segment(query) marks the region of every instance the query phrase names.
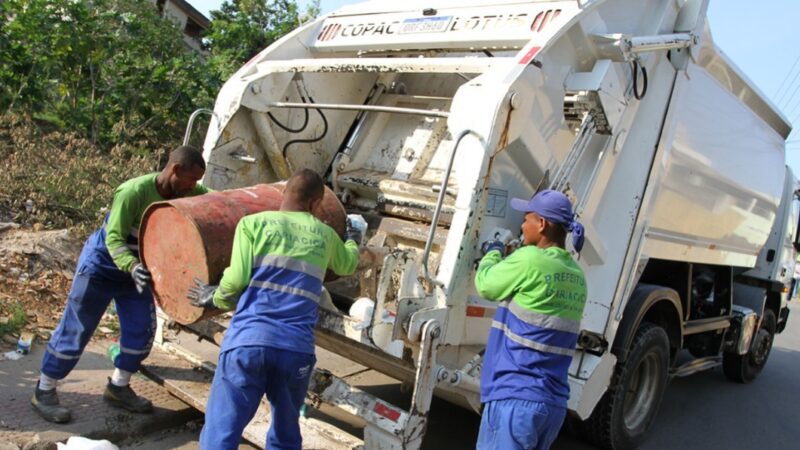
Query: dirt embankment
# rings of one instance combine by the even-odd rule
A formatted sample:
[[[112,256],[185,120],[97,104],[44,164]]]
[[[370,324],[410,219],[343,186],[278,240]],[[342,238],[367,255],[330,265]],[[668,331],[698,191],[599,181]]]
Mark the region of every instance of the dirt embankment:
[[[37,231],[23,229],[14,224],[0,223],[0,331],[6,348],[16,342],[20,333],[36,335],[35,345],[45,343],[58,323],[64,308],[82,243],[67,230]],[[113,334],[117,328],[115,316],[108,314],[99,329],[106,334]]]

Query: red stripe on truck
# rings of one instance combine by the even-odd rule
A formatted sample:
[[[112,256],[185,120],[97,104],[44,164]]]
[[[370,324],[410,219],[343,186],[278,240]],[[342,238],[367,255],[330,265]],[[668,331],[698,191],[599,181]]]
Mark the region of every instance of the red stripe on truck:
[[[380,402],[376,402],[373,411],[379,415],[388,419],[396,423],[399,418],[401,414],[400,412],[388,407]]]
[[[540,47],[533,47],[520,59],[519,64],[527,65],[534,57],[538,52],[540,49]]]

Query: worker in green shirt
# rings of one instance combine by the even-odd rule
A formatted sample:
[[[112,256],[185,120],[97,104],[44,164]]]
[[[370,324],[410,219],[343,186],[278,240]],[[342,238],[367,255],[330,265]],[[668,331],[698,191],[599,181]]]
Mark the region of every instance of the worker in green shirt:
[[[288,180],[279,211],[262,212],[242,218],[236,227],[230,265],[225,271],[218,286],[206,285],[197,279],[188,296],[196,306],[236,310],[225,334],[206,409],[206,420],[200,438],[200,449],[237,449],[244,429],[254,415],[265,393],[270,403],[271,425],[267,435],[267,449],[300,449],[302,443],[298,421],[315,361],[314,332],[325,273],[328,268],[339,275],[351,275],[356,269],[362,232],[348,223],[344,243],[334,230],[310,214],[323,201],[324,183],[316,172],[302,168]]]
[[[135,394],[129,385],[130,378],[150,352],[155,330],[155,310],[153,298],[149,288],[150,274],[139,259],[138,244],[138,230],[145,209],[154,202],[206,193],[207,189],[197,183],[205,173],[205,163],[199,150],[190,146],[181,146],[171,152],[166,167],[159,173],[152,173],[126,181],[116,189],[110,212],[106,215],[103,225],[88,238],[81,253],[63,315],[46,348],[41,367],[41,373],[32,401],[33,408],[46,420],[59,423],[70,421],[70,410],[60,404],[56,390],[56,383],[67,376],[77,363],[85,347],[113,297],[120,323],[120,352],[114,359],[115,370],[110,378],[103,397],[108,403],[135,412],[151,412],[151,402]]]
[[[583,226],[575,221],[570,201],[564,194],[550,189],[537,193],[531,200],[511,199],[511,208],[526,213],[522,226],[523,246],[504,259],[506,245],[498,240],[486,241],[481,248],[486,252],[476,272],[475,285],[482,298],[500,302],[490,330],[481,373],[481,400],[484,406],[477,446],[477,450],[547,450],[555,439],[565,417],[569,394],[568,371],[576,345],[587,291],[584,273],[565,248],[566,234],[572,233],[573,246],[578,253],[583,245]]]

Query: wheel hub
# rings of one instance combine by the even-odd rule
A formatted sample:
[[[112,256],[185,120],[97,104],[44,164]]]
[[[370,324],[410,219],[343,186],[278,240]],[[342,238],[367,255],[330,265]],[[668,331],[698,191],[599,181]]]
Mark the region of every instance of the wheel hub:
[[[654,352],[650,352],[641,360],[628,384],[628,390],[625,396],[623,414],[623,418],[626,428],[632,430],[641,426],[646,420],[654,405],[656,394],[658,390],[658,378],[660,363],[658,354]]]
[[[770,350],[772,337],[768,331],[764,329],[761,329],[757,332],[753,346],[752,359],[753,364],[759,366],[765,363]]]

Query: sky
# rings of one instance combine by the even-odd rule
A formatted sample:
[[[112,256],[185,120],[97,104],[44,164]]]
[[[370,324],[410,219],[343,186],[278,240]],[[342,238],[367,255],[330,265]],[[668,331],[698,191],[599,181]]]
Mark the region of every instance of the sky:
[[[708,13],[712,34],[716,43],[750,79],[783,113],[796,129],[788,138],[786,147],[787,161],[797,176],[800,177],[800,26],[797,19],[800,15],[800,0],[711,0]],[[210,10],[218,9],[223,0],[188,0],[192,5],[208,16]],[[336,10],[343,5],[357,3],[361,0],[321,0],[320,5],[323,14]],[[307,4],[307,0],[297,0],[301,8]],[[379,0],[390,2],[397,0]]]

